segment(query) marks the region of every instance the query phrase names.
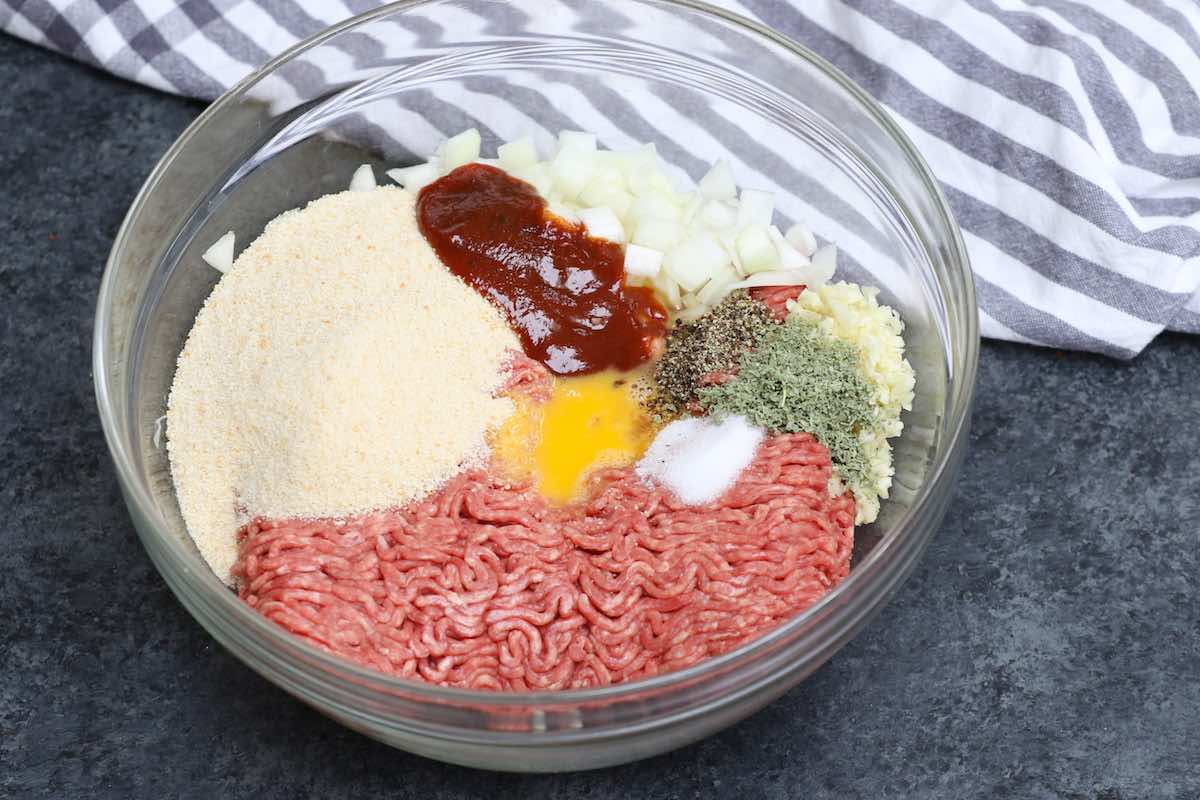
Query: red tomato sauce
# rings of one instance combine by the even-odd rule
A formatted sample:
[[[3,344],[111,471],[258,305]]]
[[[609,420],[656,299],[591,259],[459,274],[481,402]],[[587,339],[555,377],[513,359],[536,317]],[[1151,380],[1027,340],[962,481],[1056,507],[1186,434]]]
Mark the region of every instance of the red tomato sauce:
[[[649,288],[624,285],[623,251],[619,244],[589,236],[582,225],[570,223],[549,213],[545,202],[534,187],[486,164],[467,164],[456,169],[421,190],[417,203],[418,224],[426,239],[449,270],[500,308],[520,337],[526,354],[559,375],[586,374],[607,369],[630,370],[649,359],[665,334],[667,314]]]

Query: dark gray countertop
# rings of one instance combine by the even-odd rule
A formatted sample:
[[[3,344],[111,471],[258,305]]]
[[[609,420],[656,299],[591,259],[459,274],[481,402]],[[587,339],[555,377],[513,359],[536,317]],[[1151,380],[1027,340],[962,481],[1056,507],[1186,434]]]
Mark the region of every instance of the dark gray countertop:
[[[388,749],[337,726],[265,682],[215,645],[167,591],[139,544],[121,502],[99,428],[90,375],[92,312],[101,271],[112,238],[143,177],[200,106],[123,83],[0,36],[0,510],[0,796],[25,798],[298,797],[678,798],[741,797],[867,798],[934,797],[1139,798],[1200,797],[1200,501],[1194,474],[1200,467],[1200,340],[1166,336],[1133,364],[991,342],[983,348],[971,451],[945,524],[913,577],[878,618],[816,675],[759,714],[709,740],[642,763],[592,773],[535,777],[497,775],[442,765]]]

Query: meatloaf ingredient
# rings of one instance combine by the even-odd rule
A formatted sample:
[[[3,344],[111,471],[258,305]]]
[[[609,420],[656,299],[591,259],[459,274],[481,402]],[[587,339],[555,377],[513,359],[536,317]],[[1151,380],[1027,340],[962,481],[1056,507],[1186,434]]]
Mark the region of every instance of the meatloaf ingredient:
[[[809,432],[828,448],[841,477],[857,492],[863,492],[868,480],[868,466],[857,433],[874,426],[874,409],[870,384],[858,373],[858,352],[856,346],[825,334],[819,328],[801,319],[792,319],[771,328],[757,348],[742,355],[735,376],[699,390],[701,406],[716,414],[741,414],[755,424],[775,432]]]
[[[486,164],[463,165],[420,190],[417,209],[421,231],[448,268],[501,309],[522,338],[525,352],[559,375],[586,374],[611,369],[630,371],[650,358],[664,333],[666,314],[649,288],[624,285],[624,255],[620,245],[590,236],[585,228],[552,215],[534,187]]]
[[[870,385],[875,412],[873,425],[859,430],[859,439],[868,465],[866,481],[858,500],[859,523],[874,520],[878,514],[879,498],[888,496],[894,469],[889,438],[899,436],[903,429],[902,410],[911,410],[914,397],[915,373],[904,356],[903,323],[895,310],[878,302],[878,289],[845,282],[822,285],[805,292],[788,304],[791,316],[814,324],[827,334],[855,345],[859,354],[858,369]]]
[[[407,508],[344,521],[257,521],[244,529],[237,572],[242,599],[279,625],[333,653],[389,673],[447,686],[501,690],[547,690],[606,685],[682,668],[738,647],[810,606],[848,574],[853,538],[853,500],[849,492],[833,498],[826,491],[831,469],[827,450],[806,433],[767,438],[749,466],[718,504],[686,508],[665,489],[647,485],[630,467],[603,473],[604,488],[587,503],[555,510],[532,489],[508,486],[479,471],[457,477],[436,494]]]
[[[751,462],[763,437],[763,430],[748,423],[742,416],[730,416],[720,421],[695,417],[678,420],[664,427],[658,434],[637,466],[637,473],[645,479],[656,480],[670,490],[681,500],[690,505],[700,505],[718,500]]]
[[[563,503],[581,498],[589,474],[600,467],[625,466],[636,461],[646,448],[653,434],[649,421],[632,393],[629,379],[621,373],[606,372],[556,380],[550,399],[539,409],[541,424],[533,454],[539,490],[550,502]]]
[[[168,444],[177,497],[190,534],[216,574],[227,581],[236,555],[236,532],[249,518],[334,517],[401,505],[432,491],[485,455],[485,432],[502,423],[512,410],[512,401],[494,395],[517,340],[494,307],[447,271],[417,229],[412,195],[392,187],[330,195],[276,218],[239,257],[208,298],[180,355],[168,405]]]
[[[812,231],[794,224],[785,236],[774,224],[776,200],[770,192],[738,188],[731,163],[718,160],[692,187],[681,169],[663,163],[652,143],[624,151],[600,150],[595,133],[563,130],[547,160],[542,160],[532,139],[525,138],[498,146],[495,159],[480,158],[482,138],[477,130],[471,128],[443,142],[427,163],[388,171],[388,175],[414,192],[468,162],[487,163],[527,183],[540,194],[554,213],[583,225],[592,236],[622,243],[630,241],[625,260],[626,273],[650,284],[680,319],[697,319],[733,289],[762,285],[814,285],[828,281],[833,271],[833,249],[821,260]]]
[[[742,354],[761,343],[769,330],[775,326],[770,311],[763,304],[751,299],[745,291],[736,291],[706,314],[693,322],[676,325],[669,335],[664,353],[655,366],[654,385],[650,398],[650,404],[654,412],[668,419],[685,412],[699,397],[699,391],[714,374],[728,373],[735,368]]]

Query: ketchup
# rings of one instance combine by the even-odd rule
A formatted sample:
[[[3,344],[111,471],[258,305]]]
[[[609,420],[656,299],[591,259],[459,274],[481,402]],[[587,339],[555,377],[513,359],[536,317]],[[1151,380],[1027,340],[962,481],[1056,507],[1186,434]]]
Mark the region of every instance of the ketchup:
[[[417,200],[417,218],[422,233],[448,269],[504,311],[522,340],[524,352],[559,375],[586,374],[608,369],[629,370],[649,359],[666,331],[666,313],[649,288],[624,286],[623,249],[617,244],[589,236],[582,225],[569,223],[547,212],[546,204],[534,187],[486,164],[467,164],[456,169],[422,189]]]

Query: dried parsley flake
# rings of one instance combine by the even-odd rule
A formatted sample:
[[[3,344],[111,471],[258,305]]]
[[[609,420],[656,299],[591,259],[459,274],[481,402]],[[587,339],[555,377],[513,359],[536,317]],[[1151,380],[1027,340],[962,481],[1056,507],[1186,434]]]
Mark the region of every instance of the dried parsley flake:
[[[869,464],[857,433],[874,427],[876,414],[872,388],[858,370],[859,350],[851,343],[826,335],[813,323],[794,318],[769,330],[756,349],[740,355],[737,375],[724,383],[699,389],[700,404],[713,415],[741,414],[759,426],[778,432],[810,432],[829,449],[832,462],[851,486],[869,486]]]

